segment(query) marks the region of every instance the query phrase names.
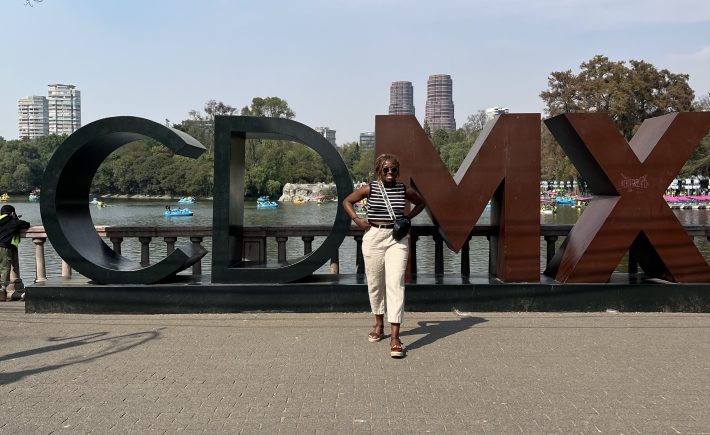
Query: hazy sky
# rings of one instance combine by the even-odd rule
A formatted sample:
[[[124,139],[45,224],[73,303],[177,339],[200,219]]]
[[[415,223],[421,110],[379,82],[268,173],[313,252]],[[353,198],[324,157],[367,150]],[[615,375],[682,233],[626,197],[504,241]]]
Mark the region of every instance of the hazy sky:
[[[676,73],[687,73],[697,98],[710,92],[710,1],[706,0],[351,0],[234,0],[46,0],[32,8],[24,5],[24,0],[0,1],[0,137],[17,138],[17,99],[29,95],[46,95],[49,83],[75,84],[82,93],[82,124],[113,115],[141,116],[157,121],[181,122],[193,108],[202,111],[206,100],[215,99],[240,108],[251,103],[253,97],[279,96],[296,112],[296,120],[313,127],[326,126],[336,130],[338,144],[356,140],[360,132],[374,130],[374,115],[388,113],[390,82],[400,80],[412,81],[417,118],[423,122],[428,75],[451,74],[457,126],[479,110],[494,106],[510,107],[511,112],[542,112],[544,106],[538,94],[546,88],[549,72],[570,69],[577,73],[579,64],[600,53],[614,60],[641,59]]]

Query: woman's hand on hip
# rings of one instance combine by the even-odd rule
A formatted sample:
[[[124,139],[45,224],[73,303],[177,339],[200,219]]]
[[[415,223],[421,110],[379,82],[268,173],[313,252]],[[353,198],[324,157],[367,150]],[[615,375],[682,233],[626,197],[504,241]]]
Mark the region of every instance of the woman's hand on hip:
[[[366,218],[358,217],[354,219],[355,224],[360,228],[364,230],[368,230],[370,227],[370,225]]]

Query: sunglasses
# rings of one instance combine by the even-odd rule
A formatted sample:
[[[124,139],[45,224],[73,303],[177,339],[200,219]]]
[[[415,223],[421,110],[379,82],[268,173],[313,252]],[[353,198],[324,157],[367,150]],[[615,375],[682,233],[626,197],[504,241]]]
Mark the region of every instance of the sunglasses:
[[[394,175],[398,174],[399,170],[397,167],[391,167],[393,168],[385,167],[382,170],[383,174],[387,174],[392,173],[390,174]]]

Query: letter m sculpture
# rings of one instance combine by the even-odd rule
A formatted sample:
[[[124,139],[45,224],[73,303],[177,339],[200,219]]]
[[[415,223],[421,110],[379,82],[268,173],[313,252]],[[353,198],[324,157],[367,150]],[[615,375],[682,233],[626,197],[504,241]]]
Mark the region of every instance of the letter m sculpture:
[[[414,187],[424,199],[429,215],[450,249],[458,253],[467,242],[477,221],[492,197],[491,223],[497,230],[491,237],[490,272],[503,282],[539,282],[540,276],[539,186],[540,172],[540,114],[505,114],[497,117],[486,125],[453,178],[447,169],[415,117],[410,115],[384,115],[376,117],[376,152],[395,154],[401,162],[401,181]]]

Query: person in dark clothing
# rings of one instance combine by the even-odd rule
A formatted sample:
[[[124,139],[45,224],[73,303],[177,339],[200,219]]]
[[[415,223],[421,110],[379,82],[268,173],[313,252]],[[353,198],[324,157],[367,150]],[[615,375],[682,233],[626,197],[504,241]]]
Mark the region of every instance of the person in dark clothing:
[[[20,241],[20,231],[30,227],[30,223],[19,219],[12,205],[7,204],[0,207],[0,283],[2,287],[0,291],[0,301],[5,301],[7,296],[7,287],[9,283],[13,255],[17,255],[17,247]],[[16,292],[8,299],[19,299],[24,300],[25,292]],[[18,297],[14,297],[16,293]]]

